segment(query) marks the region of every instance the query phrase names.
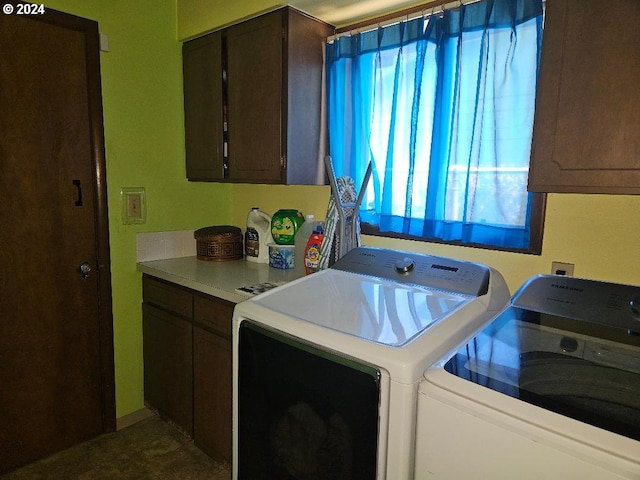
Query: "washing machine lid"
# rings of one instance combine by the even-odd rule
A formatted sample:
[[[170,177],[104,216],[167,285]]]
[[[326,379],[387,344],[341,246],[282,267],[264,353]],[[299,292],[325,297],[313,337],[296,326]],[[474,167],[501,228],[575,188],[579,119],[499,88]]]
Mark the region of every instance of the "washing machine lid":
[[[268,292],[250,300],[269,310],[347,334],[355,337],[389,346],[399,347],[409,342],[419,334],[473,300],[473,296],[399,283],[393,281],[337,270],[330,269],[312,275],[299,282]]]
[[[637,329],[628,328],[639,324],[640,315],[634,310],[634,299],[640,299],[640,288],[585,280],[545,276],[534,278],[513,297],[512,304],[445,364],[445,370],[464,379],[532,404],[640,441],[640,336]]]
[[[330,268],[249,300],[266,309],[366,340],[388,346],[399,347],[406,344],[423,332],[454,313],[465,305],[488,293],[490,288],[491,269],[484,265],[453,259],[422,254],[370,247],[358,247],[351,250]]]

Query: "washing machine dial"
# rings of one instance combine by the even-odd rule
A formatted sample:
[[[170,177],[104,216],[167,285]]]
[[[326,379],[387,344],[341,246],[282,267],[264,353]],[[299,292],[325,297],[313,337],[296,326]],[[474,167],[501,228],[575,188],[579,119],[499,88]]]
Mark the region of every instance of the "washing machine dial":
[[[396,272],[403,274],[407,274],[414,270],[415,266],[415,262],[409,257],[404,257],[404,258],[395,262],[395,268]]]

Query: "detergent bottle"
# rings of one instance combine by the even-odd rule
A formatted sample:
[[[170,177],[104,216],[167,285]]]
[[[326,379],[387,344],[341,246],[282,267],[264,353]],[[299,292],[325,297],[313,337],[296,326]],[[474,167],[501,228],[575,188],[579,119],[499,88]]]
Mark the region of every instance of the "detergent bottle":
[[[307,243],[305,250],[304,261],[306,275],[316,272],[318,270],[320,259],[320,254],[323,238],[323,227],[320,225],[316,226]]]
[[[274,214],[271,223],[271,233],[275,243],[281,245],[294,245],[295,234],[304,222],[304,217],[302,213],[294,209],[281,209]]]
[[[295,247],[294,252],[294,271],[296,275],[301,277],[305,275],[305,266],[304,262],[305,252],[308,241],[314,230],[319,223],[315,221],[315,216],[312,214],[307,214],[304,222],[298,229],[295,235],[294,242]]]
[[[271,220],[271,216],[259,210],[259,207],[253,207],[249,213],[247,219],[247,227],[245,233],[245,252],[247,261],[259,263],[268,263],[269,259],[268,244],[272,242],[272,236],[270,230]]]

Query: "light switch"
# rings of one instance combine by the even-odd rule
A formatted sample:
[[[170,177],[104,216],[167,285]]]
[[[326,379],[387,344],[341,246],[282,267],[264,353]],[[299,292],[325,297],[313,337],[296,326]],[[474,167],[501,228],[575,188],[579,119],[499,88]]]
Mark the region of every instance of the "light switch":
[[[146,212],[145,191],[143,187],[123,187],[121,190],[122,218],[123,224],[141,224],[146,223]]]
[[[133,218],[141,218],[141,198],[140,194],[135,193],[131,193],[126,196],[127,200],[127,216]]]

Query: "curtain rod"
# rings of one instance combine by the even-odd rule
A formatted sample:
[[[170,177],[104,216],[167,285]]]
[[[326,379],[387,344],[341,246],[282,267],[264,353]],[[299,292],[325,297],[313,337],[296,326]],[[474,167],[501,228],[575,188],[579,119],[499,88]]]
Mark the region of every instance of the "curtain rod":
[[[452,2],[451,0],[437,0],[424,5],[408,8],[397,12],[356,23],[343,27],[337,28],[334,35],[328,37],[326,41],[331,42],[340,37],[353,35],[386,26],[417,18],[440,14],[446,10],[456,9],[463,5],[467,5],[475,3],[481,0],[457,0]]]

